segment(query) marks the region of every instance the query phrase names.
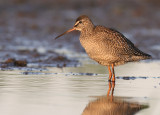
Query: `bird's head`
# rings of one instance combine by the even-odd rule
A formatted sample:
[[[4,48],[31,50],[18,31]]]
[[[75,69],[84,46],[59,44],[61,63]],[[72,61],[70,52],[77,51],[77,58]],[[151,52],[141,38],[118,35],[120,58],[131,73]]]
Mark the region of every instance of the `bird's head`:
[[[73,28],[75,28],[75,30],[77,30],[81,31],[86,28],[88,28],[93,25],[92,21],[90,20],[88,16],[84,15],[81,16],[77,18]]]
[[[92,22],[89,18],[88,16],[84,15],[80,16],[76,19],[76,21],[74,25],[73,28],[72,28],[68,30],[62,34],[56,37],[55,39],[59,38],[59,37],[63,36],[63,35],[75,30],[81,31],[87,28],[89,28],[93,27],[93,23]]]

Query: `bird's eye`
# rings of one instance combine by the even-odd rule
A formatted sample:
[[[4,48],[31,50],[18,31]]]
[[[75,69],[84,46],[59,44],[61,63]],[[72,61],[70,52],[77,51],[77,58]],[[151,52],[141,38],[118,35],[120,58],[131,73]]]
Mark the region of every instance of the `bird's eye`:
[[[83,22],[81,21],[77,21],[74,26],[76,27]]]
[[[79,21],[79,24],[83,23],[81,22],[83,21]]]

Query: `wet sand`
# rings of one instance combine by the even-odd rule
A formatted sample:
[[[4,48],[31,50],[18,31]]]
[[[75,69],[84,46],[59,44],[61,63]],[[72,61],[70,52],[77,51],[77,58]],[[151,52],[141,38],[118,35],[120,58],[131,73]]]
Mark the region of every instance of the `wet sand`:
[[[37,67],[17,68],[14,67],[14,70],[6,70],[0,71],[1,76],[0,85],[1,93],[0,97],[1,101],[0,106],[2,115],[11,115],[11,113],[17,115],[23,114],[24,115],[30,115],[34,113],[41,115],[46,114],[50,115],[55,114],[61,115],[68,114],[73,115],[86,114],[86,108],[88,114],[96,111],[100,113],[104,111],[113,110],[115,113],[119,111],[118,105],[124,105],[124,111],[121,107],[121,111],[125,113],[126,108],[131,107],[134,112],[137,111],[137,115],[158,115],[159,111],[160,83],[160,74],[159,70],[152,71],[154,76],[147,76],[146,72],[150,67],[145,65],[147,63],[134,63],[130,65],[126,65],[116,68],[116,73],[121,75],[116,75],[116,81],[114,89],[113,97],[114,101],[110,101],[110,97],[112,94],[111,90],[108,98],[107,94],[109,90],[108,73],[104,67],[97,64],[87,64],[76,68],[72,67],[56,68],[58,67],[35,68]],[[127,66],[128,68],[127,72],[132,71],[137,72],[135,76],[128,76],[125,72]],[[154,70],[155,69],[160,66],[160,62],[156,62]],[[141,69],[135,69],[140,66],[142,66]],[[113,109],[106,109],[110,107]],[[149,62],[152,66],[152,62]],[[93,111],[92,108],[96,108]],[[124,71],[120,73],[119,71]],[[97,104],[99,105],[97,109]],[[110,115],[115,115],[114,113]],[[126,110],[130,111],[129,109]],[[156,72],[156,74],[153,73]]]
[[[136,112],[137,115],[158,115],[159,111],[160,83],[160,73],[158,69],[160,65],[159,61],[154,62],[150,62],[132,63],[118,67],[116,67],[116,81],[113,94],[113,101],[109,101],[113,92],[111,90],[109,96],[107,96],[109,91],[110,85],[108,81],[108,73],[105,67],[101,66],[98,64],[92,64],[92,60],[87,60],[88,64],[85,64],[78,67],[65,67],[61,68],[53,67],[37,67],[33,64],[32,67],[12,67],[0,71],[1,76],[0,85],[1,83],[0,90],[1,94],[0,97],[1,101],[0,108],[2,115],[10,115],[10,113],[18,115],[22,114],[27,115],[35,114],[43,115],[44,113],[49,115],[54,114],[62,115],[66,114],[77,115],[81,114],[88,115],[93,112],[101,113],[105,112],[110,111],[110,115],[115,115],[121,111],[125,113],[128,111],[131,114]],[[153,71],[148,71],[152,67]],[[146,64],[152,65],[153,66],[146,66]],[[121,105],[120,107],[125,107],[120,109],[119,105]],[[125,108],[132,108],[126,110]]]

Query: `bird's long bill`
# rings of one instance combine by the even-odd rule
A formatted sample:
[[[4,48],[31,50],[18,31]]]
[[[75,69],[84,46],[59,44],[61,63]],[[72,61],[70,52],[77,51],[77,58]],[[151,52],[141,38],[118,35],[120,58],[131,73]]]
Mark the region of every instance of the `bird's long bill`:
[[[63,36],[63,35],[75,30],[75,28],[72,28],[70,29],[56,37],[55,39],[59,38],[59,37]]]

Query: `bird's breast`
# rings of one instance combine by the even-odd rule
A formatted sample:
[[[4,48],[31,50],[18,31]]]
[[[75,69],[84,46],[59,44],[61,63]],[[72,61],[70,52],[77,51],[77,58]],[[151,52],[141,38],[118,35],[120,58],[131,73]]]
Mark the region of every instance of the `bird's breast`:
[[[109,65],[114,59],[117,60],[114,57],[114,55],[112,55],[111,51],[107,44],[105,43],[103,38],[101,38],[89,36],[90,37],[80,37],[80,42],[81,44],[84,48],[89,57],[94,60],[103,65]]]
[[[86,37],[80,37],[80,42],[83,47],[86,51],[88,53],[93,51],[93,49],[93,48],[97,48],[95,49],[94,49],[95,51],[98,47],[98,43],[97,45],[96,40],[92,39],[92,37],[88,36]]]
[[[99,39],[100,38],[96,38],[93,36],[82,37],[84,36],[81,37],[80,35],[80,42],[83,47],[88,55],[91,57],[99,55],[103,55],[106,54],[108,49],[107,48],[107,44],[104,43],[103,40]]]

